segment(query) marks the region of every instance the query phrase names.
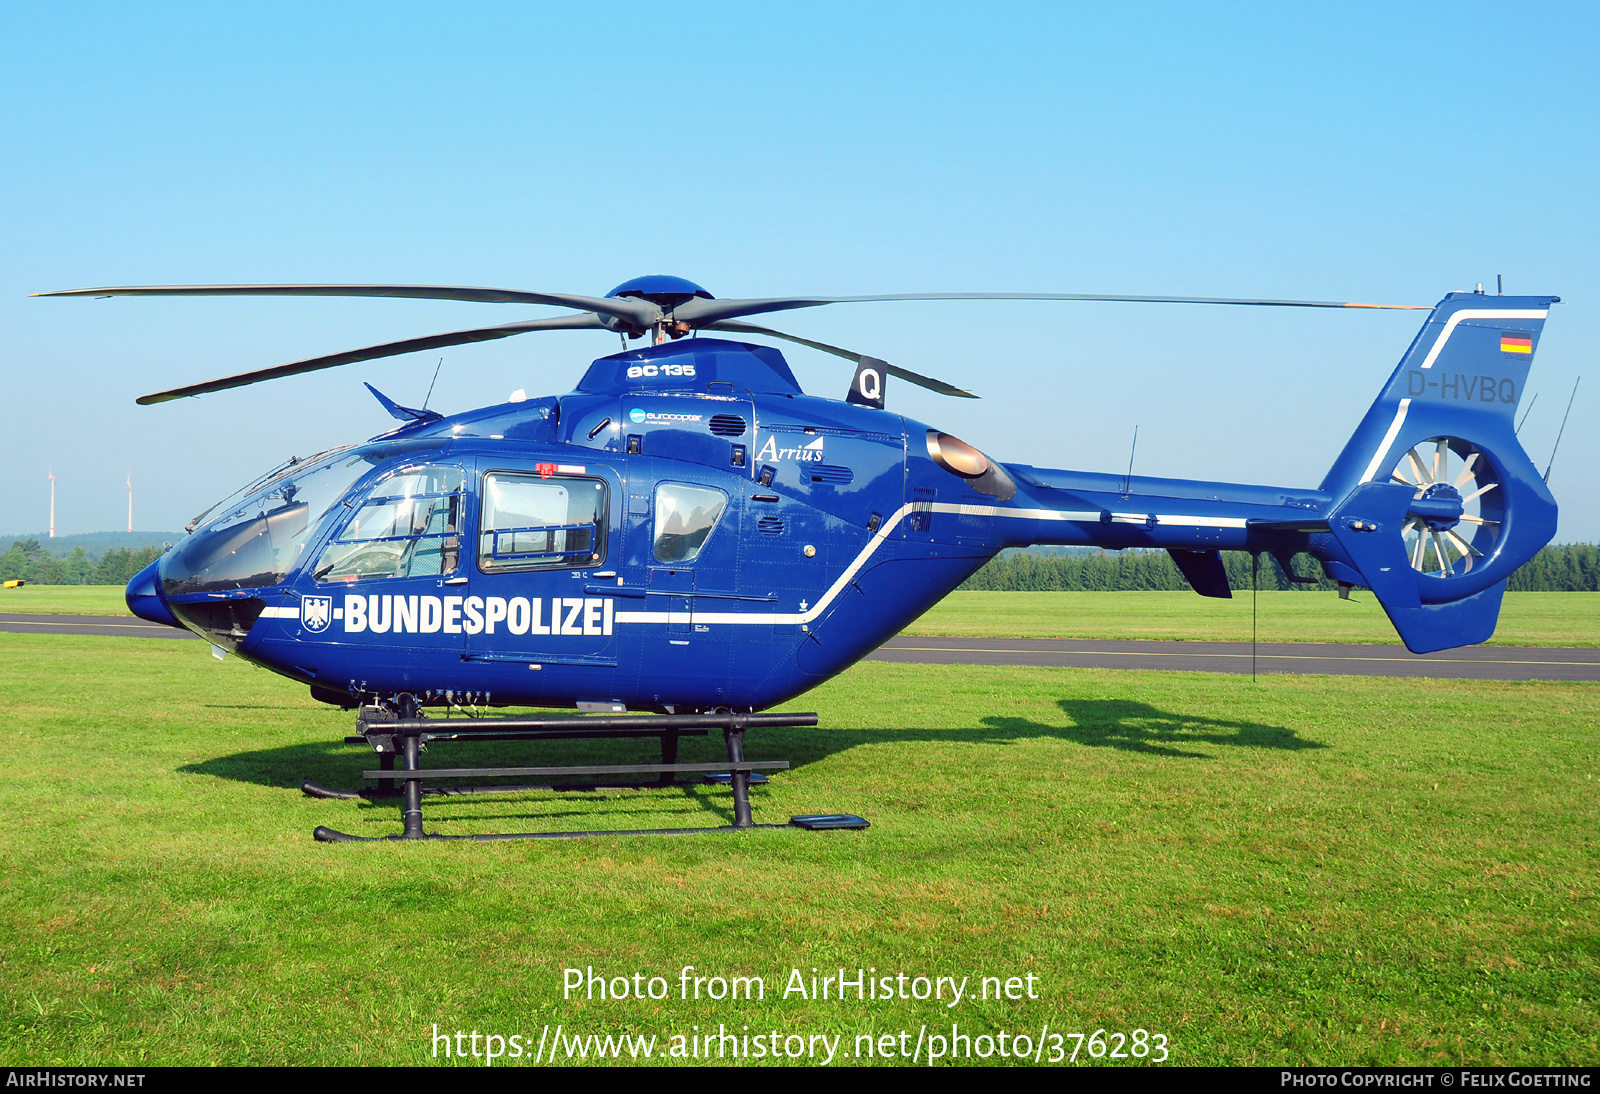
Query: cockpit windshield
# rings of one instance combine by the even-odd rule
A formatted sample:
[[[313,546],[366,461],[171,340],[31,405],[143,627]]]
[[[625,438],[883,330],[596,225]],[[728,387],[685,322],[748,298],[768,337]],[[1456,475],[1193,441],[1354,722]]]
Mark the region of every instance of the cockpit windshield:
[[[192,532],[162,559],[160,570],[165,592],[175,594],[271,586],[292,572],[308,545],[317,538],[327,514],[334,509],[356,480],[384,459],[385,455],[346,447],[279,468],[196,519]]]

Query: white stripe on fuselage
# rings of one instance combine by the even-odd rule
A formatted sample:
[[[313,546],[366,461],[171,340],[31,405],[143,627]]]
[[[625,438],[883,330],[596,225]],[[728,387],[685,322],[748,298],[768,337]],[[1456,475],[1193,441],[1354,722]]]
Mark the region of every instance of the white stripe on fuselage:
[[[616,624],[665,624],[672,621],[697,624],[762,625],[806,625],[820,617],[853,579],[902,520],[913,511],[969,516],[998,517],[1101,524],[1101,511],[1066,511],[957,503],[920,502],[903,505],[882,526],[815,605],[799,613],[719,612],[615,611]],[[1245,529],[1246,519],[1189,515],[1134,513],[1111,513],[1111,523],[1147,525],[1153,520],[1158,526]],[[302,612],[298,604],[263,609],[260,617],[298,621]]]
[[[914,511],[920,511],[970,516],[1005,517],[1041,520],[1101,523],[1100,511],[1063,511],[952,503],[923,502],[905,504],[891,516],[816,604],[801,613],[723,613],[694,611],[692,617],[694,624],[734,624],[805,625],[820,617],[872,556],[902,519]],[[1155,524],[1175,527],[1246,528],[1246,519],[1179,515],[1154,514]],[[617,611],[616,623],[667,623],[670,616],[668,612],[631,612]],[[1152,514],[1112,514],[1113,523],[1149,524]]]

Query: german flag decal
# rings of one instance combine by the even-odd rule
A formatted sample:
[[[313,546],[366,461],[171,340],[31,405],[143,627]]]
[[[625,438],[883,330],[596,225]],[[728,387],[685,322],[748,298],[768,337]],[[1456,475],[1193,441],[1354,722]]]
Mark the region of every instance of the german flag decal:
[[[1500,348],[1502,352],[1524,354],[1531,354],[1533,350],[1533,342],[1532,335],[1518,332],[1501,332]]]

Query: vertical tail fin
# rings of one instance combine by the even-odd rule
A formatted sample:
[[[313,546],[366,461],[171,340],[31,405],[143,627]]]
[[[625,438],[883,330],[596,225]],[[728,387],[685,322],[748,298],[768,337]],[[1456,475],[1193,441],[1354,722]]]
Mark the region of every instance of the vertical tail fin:
[[[1557,297],[1511,297],[1453,292],[1437,305],[1324,480],[1321,489],[1338,499],[1329,514],[1330,533],[1312,546],[1334,578],[1372,588],[1408,647],[1417,653],[1483,641],[1493,633],[1506,578],[1554,536],[1558,507],[1515,435],[1514,417],[1550,305]]]

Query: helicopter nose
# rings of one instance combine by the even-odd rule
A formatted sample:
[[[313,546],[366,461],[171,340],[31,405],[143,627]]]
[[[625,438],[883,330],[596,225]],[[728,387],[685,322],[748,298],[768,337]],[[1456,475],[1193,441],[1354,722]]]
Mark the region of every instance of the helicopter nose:
[[[160,579],[158,573],[159,559],[142,570],[129,581],[125,591],[125,600],[130,611],[142,619],[181,629],[184,625],[172,614],[162,596]]]

